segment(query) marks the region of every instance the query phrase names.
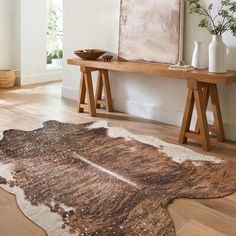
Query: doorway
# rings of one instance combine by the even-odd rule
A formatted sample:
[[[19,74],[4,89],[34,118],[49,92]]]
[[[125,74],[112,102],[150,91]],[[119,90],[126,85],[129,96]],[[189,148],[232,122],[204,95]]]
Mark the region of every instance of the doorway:
[[[46,57],[47,63],[47,68],[58,69],[62,68],[63,52],[63,0],[47,0],[47,18],[48,16],[47,23],[47,59]]]

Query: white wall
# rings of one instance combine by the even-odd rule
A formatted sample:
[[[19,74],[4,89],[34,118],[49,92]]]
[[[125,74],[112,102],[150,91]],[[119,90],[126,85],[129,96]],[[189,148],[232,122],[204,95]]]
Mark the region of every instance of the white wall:
[[[20,4],[21,4],[19,0],[11,0],[11,9],[10,16],[11,14],[11,19],[9,28],[11,28],[11,68],[19,70],[17,73],[18,77],[20,77],[21,59],[21,54],[20,56],[21,50],[21,21],[20,16],[21,18],[21,14],[20,10],[21,10]],[[20,81],[17,82],[20,83]]]
[[[73,51],[80,48],[103,48],[109,51],[117,52],[118,48],[118,44],[119,12],[119,1],[115,0],[72,0],[68,1],[64,0],[64,40],[64,50],[65,60],[70,57],[74,57]],[[63,86],[69,89],[73,89],[78,87],[79,82],[78,78],[80,77],[77,70],[71,67],[66,66],[64,72],[64,76],[65,78]]]
[[[115,109],[139,116],[180,126],[182,120],[187,90],[185,81],[181,81],[169,78],[157,78],[143,75],[111,72],[111,78],[112,94]],[[118,48],[119,22],[119,0],[72,0],[68,1],[64,0],[64,40],[65,58],[69,58],[74,57],[73,52],[75,49],[88,48],[101,48],[108,51],[117,52]],[[220,87],[220,94],[224,123],[227,137],[236,140],[236,110],[234,105],[236,98],[236,84],[228,87]],[[204,41],[207,45],[211,38],[208,33],[197,27],[197,17],[186,15],[185,38],[185,60],[190,63],[194,45],[192,41],[197,40]],[[64,69],[63,96],[74,99],[78,98],[77,97],[79,82],[79,68],[67,65]],[[225,42],[231,47],[230,64],[229,62],[230,69],[236,70],[236,39],[229,34],[224,34]],[[209,122],[212,122],[212,115],[209,109]]]
[[[0,68],[6,67],[18,70],[19,83],[22,85],[58,80],[62,79],[62,70],[48,70],[46,63],[46,49],[47,11],[47,0],[0,0],[0,17],[1,15],[0,26],[1,33],[0,42]]]
[[[11,63],[11,55],[10,57],[11,51],[11,13],[11,1],[7,0],[0,0],[0,31],[1,35],[0,40],[0,69],[9,68]]]
[[[48,70],[46,62],[46,53],[47,43],[46,39],[47,25],[47,0],[21,0],[20,20],[21,34],[20,38],[21,45],[20,43],[21,51],[20,55],[21,61],[21,85],[36,83],[44,82],[62,79],[62,70]]]

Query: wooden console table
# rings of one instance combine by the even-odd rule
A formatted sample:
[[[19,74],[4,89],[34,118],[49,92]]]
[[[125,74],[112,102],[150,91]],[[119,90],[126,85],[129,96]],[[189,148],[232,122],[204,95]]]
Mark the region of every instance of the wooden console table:
[[[90,116],[96,116],[96,107],[99,108],[101,104],[106,106],[107,111],[112,111],[112,102],[108,71],[117,71],[134,73],[138,73],[155,76],[186,80],[188,88],[188,93],[179,140],[180,144],[186,144],[189,138],[199,141],[202,145],[203,149],[207,151],[211,149],[211,144],[209,134],[209,126],[207,122],[206,112],[209,98],[211,98],[212,107],[214,118],[214,123],[213,127],[216,133],[218,141],[223,142],[225,138],[217,87],[217,84],[228,85],[236,82],[236,72],[230,71],[225,74],[214,74],[210,73],[206,70],[182,71],[168,70],[169,65],[132,62],[125,62],[117,61],[105,62],[100,60],[94,61],[82,60],[77,58],[75,59],[68,59],[67,64],[80,66],[81,74],[80,88],[77,108],[78,112],[82,112],[86,109],[88,109]],[[196,104],[197,116],[197,123],[194,131],[190,131],[190,123],[191,123],[194,106]],[[99,71],[95,98],[94,96],[91,71]],[[105,99],[102,100],[102,94],[103,88],[105,93]],[[85,99],[87,93],[88,104],[85,104]]]

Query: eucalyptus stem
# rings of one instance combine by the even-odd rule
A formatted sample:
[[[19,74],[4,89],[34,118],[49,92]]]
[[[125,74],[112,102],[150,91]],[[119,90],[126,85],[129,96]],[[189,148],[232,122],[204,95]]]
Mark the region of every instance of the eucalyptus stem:
[[[189,10],[190,14],[198,14],[201,18],[199,25],[199,27],[201,27],[207,29],[211,34],[216,35],[221,35],[226,32],[229,31],[236,37],[236,20],[235,16],[236,10],[236,1],[230,0],[218,0],[220,5],[220,6],[216,15],[212,17],[212,11],[214,4],[212,3],[207,7],[203,6],[200,2],[200,0],[187,0],[189,4]]]
[[[209,18],[210,18],[212,24],[214,29],[216,28],[215,24],[212,17],[206,9],[204,9],[204,10]]]

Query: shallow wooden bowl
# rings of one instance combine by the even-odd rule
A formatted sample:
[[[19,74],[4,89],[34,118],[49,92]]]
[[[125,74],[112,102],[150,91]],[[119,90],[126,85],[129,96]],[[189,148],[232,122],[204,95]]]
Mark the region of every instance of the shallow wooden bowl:
[[[85,50],[77,50],[73,53],[82,59],[87,60],[95,60],[99,58],[101,56],[107,52],[102,50],[96,49],[87,49]]]

